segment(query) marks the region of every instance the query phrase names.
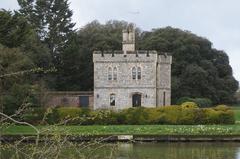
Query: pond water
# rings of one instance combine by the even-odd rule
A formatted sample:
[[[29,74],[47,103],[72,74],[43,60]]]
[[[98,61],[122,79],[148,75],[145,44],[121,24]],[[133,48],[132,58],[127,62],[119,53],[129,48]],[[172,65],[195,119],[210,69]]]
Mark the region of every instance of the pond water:
[[[62,145],[63,150],[61,150],[58,158],[70,158],[74,159],[88,158],[90,159],[95,158],[103,159],[107,158],[120,159],[240,159],[240,143],[226,142],[186,142],[182,143],[180,142],[163,142],[161,143],[111,143],[95,144],[89,143],[73,145],[70,146],[67,144]],[[16,155],[15,149],[8,147],[0,150],[1,154],[1,159],[16,158],[28,158],[23,154],[30,154],[29,149],[21,145],[21,151],[24,151],[24,153],[19,153]],[[51,158],[56,157],[57,153],[53,153],[56,147],[48,152],[53,152],[45,155],[45,156],[41,153],[38,155],[42,155],[42,157],[35,157],[38,158]],[[41,145],[41,149],[50,148],[47,146]],[[30,145],[29,143],[25,145]]]

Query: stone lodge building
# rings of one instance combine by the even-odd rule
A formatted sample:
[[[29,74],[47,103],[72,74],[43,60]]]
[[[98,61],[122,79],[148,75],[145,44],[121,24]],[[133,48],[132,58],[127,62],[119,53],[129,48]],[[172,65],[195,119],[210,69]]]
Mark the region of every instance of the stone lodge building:
[[[94,102],[93,109],[99,109],[103,108],[112,109],[122,109],[126,108],[143,106],[146,107],[153,107],[169,105],[171,104],[171,71],[172,55],[165,53],[159,53],[156,51],[135,50],[135,32],[133,27],[129,26],[126,30],[123,30],[122,51],[94,51],[93,55],[94,69]]]

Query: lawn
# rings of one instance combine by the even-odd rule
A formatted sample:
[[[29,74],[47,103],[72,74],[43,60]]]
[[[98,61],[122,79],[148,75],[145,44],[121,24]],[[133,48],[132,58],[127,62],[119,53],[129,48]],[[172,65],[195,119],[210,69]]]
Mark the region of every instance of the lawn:
[[[231,107],[234,111],[237,123],[238,124],[232,125],[111,125],[105,126],[101,125],[81,126],[37,126],[41,133],[42,134],[51,134],[74,135],[119,135],[123,134],[138,135],[240,135],[240,106]],[[5,135],[30,135],[35,134],[34,129],[28,126],[19,126],[13,125],[6,128],[0,125],[0,134]]]
[[[38,126],[38,128],[41,132],[41,134],[50,134],[73,135],[118,135],[122,134],[137,135],[240,135],[240,124],[233,125],[117,125],[101,126],[97,125],[89,126]],[[6,135],[30,135],[35,134],[34,129],[28,126],[11,126],[7,128],[2,128],[1,134]]]
[[[233,111],[234,109],[235,117],[236,121],[240,122],[240,106],[239,105],[237,106],[232,107]]]

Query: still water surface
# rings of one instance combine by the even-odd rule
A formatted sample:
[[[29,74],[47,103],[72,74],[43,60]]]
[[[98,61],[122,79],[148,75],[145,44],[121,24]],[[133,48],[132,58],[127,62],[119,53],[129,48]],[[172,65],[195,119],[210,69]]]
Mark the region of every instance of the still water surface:
[[[107,143],[87,146],[82,144],[78,144],[73,147],[64,146],[58,158],[70,158],[75,159],[87,158],[92,159],[96,158],[103,159],[107,158],[120,159],[240,159],[240,143],[226,142],[183,142],[185,143],[177,142],[164,142],[160,143]],[[15,158],[14,151],[12,148],[1,149],[1,159],[10,158]],[[53,156],[48,155],[42,158],[52,158]],[[26,157],[20,155],[20,158],[25,158]],[[26,150],[27,154],[30,150]],[[83,149],[84,145],[87,147]]]

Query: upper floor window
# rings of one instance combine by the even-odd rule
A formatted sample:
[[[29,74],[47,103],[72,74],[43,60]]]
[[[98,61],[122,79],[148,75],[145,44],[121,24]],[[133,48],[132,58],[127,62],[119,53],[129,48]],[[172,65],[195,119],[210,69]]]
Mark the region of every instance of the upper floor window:
[[[110,94],[110,106],[115,106],[115,101],[116,95],[114,94]]]
[[[117,80],[117,67],[114,67],[113,72],[113,80]]]
[[[136,70],[137,72],[136,67],[133,67],[132,70],[132,79],[134,79],[135,81],[137,74]]]
[[[117,75],[118,73],[117,70],[118,72],[117,67],[111,68],[113,67],[109,67],[108,70],[108,80],[117,80]]]
[[[108,80],[112,80],[112,68],[110,66],[108,69]]]
[[[132,79],[134,80],[138,79],[139,81],[141,78],[141,73],[142,75],[141,71],[141,67],[133,67],[132,70]]]
[[[137,70],[137,79],[141,79],[141,67],[138,67]]]

